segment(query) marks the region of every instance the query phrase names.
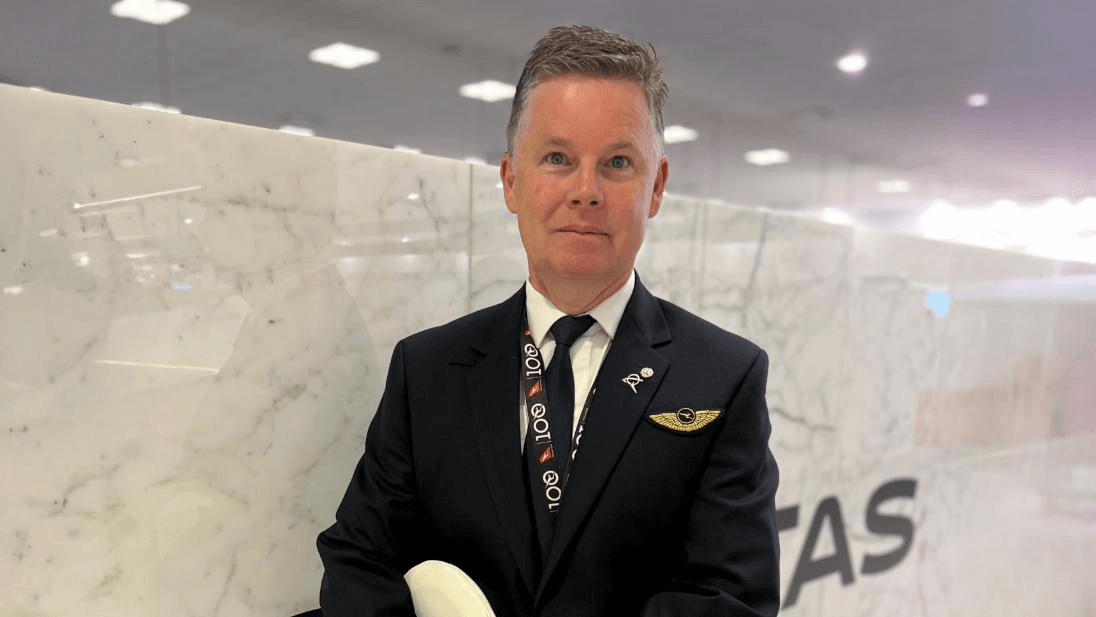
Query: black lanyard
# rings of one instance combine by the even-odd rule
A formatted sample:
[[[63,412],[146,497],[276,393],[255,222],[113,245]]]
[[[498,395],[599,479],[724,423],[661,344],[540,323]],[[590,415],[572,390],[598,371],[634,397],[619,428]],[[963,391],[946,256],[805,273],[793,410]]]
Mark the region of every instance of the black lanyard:
[[[528,442],[532,447],[535,457],[529,460],[537,466],[538,475],[542,481],[548,512],[553,513],[558,511],[563,492],[571,476],[572,465],[560,460],[553,446],[552,433],[559,435],[561,431],[570,431],[572,426],[550,428],[547,396],[543,380],[545,368],[538,348],[534,341],[526,319],[523,323],[521,384],[528,417],[528,432],[532,432],[532,440]],[[569,462],[573,463],[579,447],[591,401],[596,390],[596,379],[586,398],[569,455]],[[556,348],[567,353],[568,349]],[[526,451],[526,456],[532,455]]]

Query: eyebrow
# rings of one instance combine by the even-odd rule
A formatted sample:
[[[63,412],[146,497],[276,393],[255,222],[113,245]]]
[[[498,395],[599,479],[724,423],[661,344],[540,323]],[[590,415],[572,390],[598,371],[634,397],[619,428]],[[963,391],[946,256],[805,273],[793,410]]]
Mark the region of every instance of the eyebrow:
[[[627,141],[622,141],[613,144],[608,147],[608,150],[637,150],[636,146],[631,142]]]
[[[639,149],[630,141],[620,141],[609,145],[606,150],[610,151],[619,150],[635,150]],[[565,138],[559,137],[552,137],[546,140],[545,145],[552,146],[566,147],[571,146],[571,142]]]

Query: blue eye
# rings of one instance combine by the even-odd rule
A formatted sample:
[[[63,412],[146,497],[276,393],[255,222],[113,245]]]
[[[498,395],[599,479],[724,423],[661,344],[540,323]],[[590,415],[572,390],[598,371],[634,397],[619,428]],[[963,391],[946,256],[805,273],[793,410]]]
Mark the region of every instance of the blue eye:
[[[610,166],[615,169],[623,169],[629,166],[630,164],[629,160],[623,156],[614,156],[610,161]]]
[[[559,153],[552,153],[548,155],[547,160],[550,164],[555,165],[562,165],[565,161],[563,155]]]

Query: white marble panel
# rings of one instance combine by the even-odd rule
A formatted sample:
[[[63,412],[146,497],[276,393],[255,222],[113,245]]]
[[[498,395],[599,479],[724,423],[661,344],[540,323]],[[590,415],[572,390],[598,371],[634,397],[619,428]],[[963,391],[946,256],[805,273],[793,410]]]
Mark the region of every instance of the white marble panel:
[[[797,217],[741,209],[721,204],[708,204],[704,228],[704,245],[700,315],[763,346],[770,356],[768,401],[774,427],[773,448],[781,465],[785,486],[782,499],[797,500],[792,487],[805,485],[808,475],[812,481],[837,480],[857,464],[857,419],[850,422],[846,413],[853,395],[856,374],[848,343],[851,333],[848,265],[853,247],[850,229]]]
[[[528,267],[518,228],[516,216],[507,209],[503,195],[498,167],[483,165],[471,165],[472,178],[470,287],[471,309],[475,310],[496,304],[508,298],[522,286],[528,277]]]
[[[997,449],[930,463],[923,472],[925,492],[917,499],[933,509],[924,514],[915,582],[921,593],[917,603],[921,613],[947,616],[1052,614],[1087,616],[1096,608],[1096,591],[1091,584],[1096,537],[1091,517],[1096,504],[1096,484],[1086,479],[1096,467],[1096,441],[1091,433],[1078,437],[1040,441],[1027,446]]]
[[[1096,450],[1093,445],[1092,383],[1096,383],[1096,307],[1085,303],[980,294],[973,299],[967,289],[993,289],[1001,281],[1024,281],[1041,289],[1061,268],[1052,261],[857,230],[849,280],[851,323],[849,345],[855,370],[837,430],[860,433],[859,443],[843,446],[861,458],[846,474],[830,479],[812,469],[802,478],[784,478],[780,501],[812,507],[828,495],[840,499],[854,574],[847,582],[836,572],[808,583],[784,615],[960,615],[1089,614],[1095,604],[1084,583],[1096,552],[1096,534],[1089,522],[1096,509]],[[865,527],[867,490],[887,478],[909,477],[918,481],[916,498],[898,501],[887,512],[905,514],[914,524],[913,550],[898,566],[879,574],[857,573],[862,554],[893,549],[897,539]],[[790,587],[809,524],[801,511],[799,525],[782,533],[785,591]],[[953,300],[949,313],[936,315],[926,306],[927,293],[948,292]],[[815,562],[837,554],[828,524],[813,552]],[[777,455],[782,464],[804,458],[819,463],[815,451]],[[1019,579],[1040,582],[1019,586]]]
[[[464,313],[468,308],[469,172],[466,164],[18,89],[0,87],[0,274],[5,295],[0,296],[0,419],[0,457],[6,489],[0,499],[0,572],[4,614],[219,615],[286,614],[315,605],[320,569],[314,538],[330,521],[360,449],[396,339]]]
[[[694,312],[698,310],[701,286],[701,264],[703,259],[701,228],[705,206],[704,202],[667,193],[664,197],[659,213],[649,221],[645,241],[637,256],[636,269],[644,284],[656,295]]]

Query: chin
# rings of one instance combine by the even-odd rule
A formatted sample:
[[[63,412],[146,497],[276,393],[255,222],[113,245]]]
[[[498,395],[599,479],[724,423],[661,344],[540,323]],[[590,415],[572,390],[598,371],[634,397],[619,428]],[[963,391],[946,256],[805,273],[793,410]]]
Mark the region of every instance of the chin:
[[[612,272],[604,268],[585,266],[577,266],[555,268],[554,271],[561,279],[587,283],[601,283],[608,284],[623,276]]]
[[[551,269],[562,276],[575,277],[583,277],[605,275],[607,269],[602,265],[593,260],[575,254],[571,254],[558,259],[554,260],[549,264]]]

